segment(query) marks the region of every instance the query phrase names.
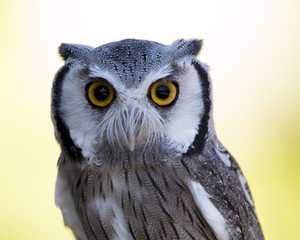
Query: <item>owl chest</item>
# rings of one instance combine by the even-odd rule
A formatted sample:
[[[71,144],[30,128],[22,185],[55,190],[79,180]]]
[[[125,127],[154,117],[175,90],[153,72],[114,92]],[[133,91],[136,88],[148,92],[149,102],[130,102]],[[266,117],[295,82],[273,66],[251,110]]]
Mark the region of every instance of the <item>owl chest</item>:
[[[103,171],[97,174],[89,171],[83,173],[74,187],[73,197],[78,215],[88,239],[174,239],[179,237],[185,239],[189,235],[200,238],[199,232],[206,228],[209,234],[211,234],[207,225],[199,213],[189,192],[186,186],[186,180],[184,176],[179,177],[178,173],[161,168],[138,169],[124,170],[115,172],[111,171]]]

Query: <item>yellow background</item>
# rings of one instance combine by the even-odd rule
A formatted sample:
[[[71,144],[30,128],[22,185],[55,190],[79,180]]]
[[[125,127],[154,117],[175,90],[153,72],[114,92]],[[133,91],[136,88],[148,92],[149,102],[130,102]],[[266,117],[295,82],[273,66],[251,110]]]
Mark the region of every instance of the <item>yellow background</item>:
[[[258,214],[267,239],[300,239],[300,56],[300,2],[296,0],[192,0],[176,1],[172,0],[131,1],[33,0],[1,0],[0,8],[0,155],[0,239],[27,239],[34,240],[73,239],[71,233],[64,228],[61,213],[54,205],[54,190],[56,174],[56,164],[60,149],[53,136],[53,128],[50,118],[50,91],[53,77],[58,68],[63,64],[57,53],[57,48],[61,42],[87,44],[95,47],[111,41],[116,41],[125,38],[139,38],[153,40],[167,44],[179,38],[204,38],[204,45],[199,59],[210,64],[214,90],[214,118],[219,138],[239,162],[249,182],[255,201]]]

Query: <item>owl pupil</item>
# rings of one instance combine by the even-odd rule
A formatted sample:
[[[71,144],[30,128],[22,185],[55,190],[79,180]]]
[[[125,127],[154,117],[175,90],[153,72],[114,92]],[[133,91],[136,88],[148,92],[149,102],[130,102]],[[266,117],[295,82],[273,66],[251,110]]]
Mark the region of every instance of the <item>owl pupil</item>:
[[[165,99],[169,97],[170,93],[170,88],[168,86],[164,85],[161,86],[160,86],[156,89],[156,93],[157,97],[161,99]]]
[[[108,98],[109,94],[109,93],[108,89],[104,86],[98,86],[100,87],[96,87],[96,89],[94,91],[94,95],[97,100],[102,101],[106,100]]]

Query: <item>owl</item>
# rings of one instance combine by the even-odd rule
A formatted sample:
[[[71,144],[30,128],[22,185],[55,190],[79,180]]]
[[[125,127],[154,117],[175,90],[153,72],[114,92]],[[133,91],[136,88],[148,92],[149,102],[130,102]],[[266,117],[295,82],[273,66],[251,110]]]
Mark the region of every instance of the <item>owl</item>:
[[[236,161],[217,138],[214,127],[212,112],[212,89],[208,66],[196,59],[202,45],[202,40],[179,40],[170,45],[166,45],[144,40],[127,39],[117,42],[109,43],[96,48],[82,45],[62,44],[58,51],[66,63],[57,71],[52,88],[52,120],[54,125],[56,138],[62,150],[58,162],[58,174],[56,183],[55,198],[56,205],[61,209],[65,225],[71,229],[77,240],[97,240],[104,239],[125,240],[188,239],[216,239],[220,240],[239,239],[264,239],[247,183]]]

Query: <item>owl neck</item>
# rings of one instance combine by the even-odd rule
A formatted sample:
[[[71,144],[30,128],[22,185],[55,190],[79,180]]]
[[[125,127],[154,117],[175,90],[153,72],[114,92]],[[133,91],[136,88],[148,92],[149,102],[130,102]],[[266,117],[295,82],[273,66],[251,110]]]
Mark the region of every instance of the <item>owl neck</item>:
[[[175,158],[178,158],[178,151],[174,149],[166,149],[165,145],[158,141],[150,144],[136,144],[134,151],[130,151],[127,147],[117,144],[113,146],[109,144],[103,144],[101,148],[98,148],[99,150],[92,154],[88,160],[90,162],[98,166],[106,166],[114,168],[116,167],[125,168],[138,167],[146,165],[150,165],[171,164],[170,160],[171,161],[175,160]]]

